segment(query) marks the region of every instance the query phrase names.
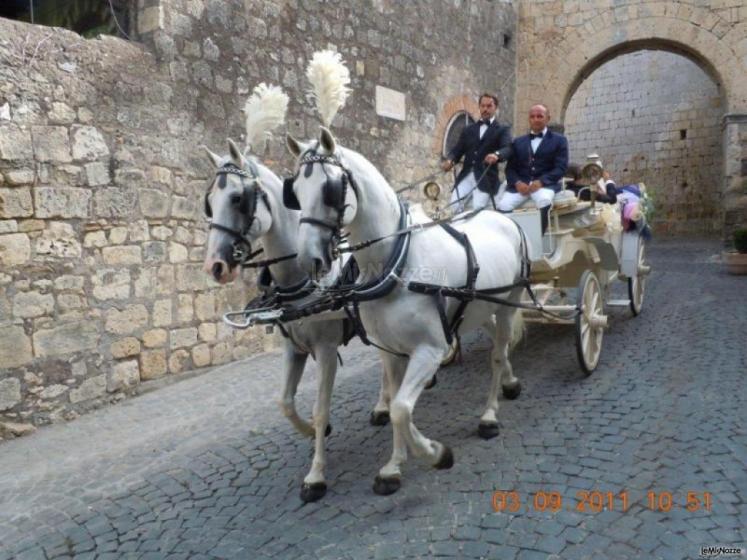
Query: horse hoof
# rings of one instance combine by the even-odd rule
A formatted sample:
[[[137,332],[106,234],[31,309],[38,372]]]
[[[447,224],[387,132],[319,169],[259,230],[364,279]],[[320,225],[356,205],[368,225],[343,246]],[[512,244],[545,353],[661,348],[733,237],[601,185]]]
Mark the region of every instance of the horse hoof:
[[[331,424],[327,424],[327,426],[325,430],[325,437],[329,436],[332,432],[332,428]]]
[[[384,496],[393,494],[398,491],[401,485],[401,478],[396,476],[385,478],[377,475],[374,482],[373,489],[376,494]]]
[[[434,374],[430,381],[425,385],[425,390],[429,390],[436,386],[437,382],[437,376],[438,375]]]
[[[441,470],[450,469],[454,464],[454,456],[452,451],[449,446],[443,445],[443,450],[440,458],[437,463],[433,465],[435,469]]]
[[[389,411],[375,411],[371,413],[370,420],[370,424],[374,426],[384,426],[388,424],[390,419]]]
[[[308,484],[304,483],[301,488],[300,497],[304,503],[314,502],[320,500],[326,494],[327,486],[324,482]]]
[[[485,423],[481,422],[478,427],[478,433],[479,437],[486,440],[491,439],[499,435],[499,427],[497,423]]]
[[[518,381],[512,384],[502,386],[503,395],[506,399],[513,400],[519,396],[521,392],[521,383]]]

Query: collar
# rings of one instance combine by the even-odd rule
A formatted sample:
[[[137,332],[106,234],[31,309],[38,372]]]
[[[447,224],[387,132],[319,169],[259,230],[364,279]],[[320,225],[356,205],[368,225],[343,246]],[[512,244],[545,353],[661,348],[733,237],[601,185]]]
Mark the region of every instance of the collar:
[[[543,139],[548,135],[549,131],[547,127],[546,127],[541,131],[542,135],[542,139]],[[530,130],[529,134],[537,134]]]

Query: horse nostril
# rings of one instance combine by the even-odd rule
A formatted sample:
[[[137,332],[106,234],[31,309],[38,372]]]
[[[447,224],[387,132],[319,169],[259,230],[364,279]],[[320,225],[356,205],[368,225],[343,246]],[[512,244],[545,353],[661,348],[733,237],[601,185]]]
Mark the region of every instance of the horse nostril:
[[[213,277],[217,280],[219,280],[222,274],[222,263],[218,262],[215,262],[212,267],[212,273]]]

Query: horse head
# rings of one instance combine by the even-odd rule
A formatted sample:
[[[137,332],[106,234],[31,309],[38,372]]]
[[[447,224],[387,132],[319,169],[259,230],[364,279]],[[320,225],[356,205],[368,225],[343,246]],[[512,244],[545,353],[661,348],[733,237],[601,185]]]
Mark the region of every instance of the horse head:
[[[342,149],[338,147],[332,133],[322,126],[319,141],[301,143],[288,134],[286,138],[289,151],[297,158],[297,167],[295,175],[285,180],[283,198],[286,207],[303,210],[299,228],[298,261],[302,268],[314,277],[326,274],[331,268],[337,245],[341,241],[342,229],[352,223],[357,215],[360,192],[357,182],[348,166]]]
[[[236,279],[239,265],[252,254],[252,245],[261,236],[268,232],[272,226],[273,219],[270,198],[261,178],[258,165],[250,158],[245,156],[233,141],[229,140],[229,155],[222,157],[205,148],[211,162],[217,169],[213,180],[205,195],[204,203],[206,216],[210,219],[210,226],[203,269],[223,285]],[[269,170],[264,169],[265,173],[273,176]]]

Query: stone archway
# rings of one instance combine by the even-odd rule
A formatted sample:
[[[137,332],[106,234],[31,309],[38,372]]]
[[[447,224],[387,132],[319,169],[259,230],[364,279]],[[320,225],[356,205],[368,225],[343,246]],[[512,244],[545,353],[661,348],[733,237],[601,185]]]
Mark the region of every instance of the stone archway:
[[[693,60],[710,75],[722,90],[725,109],[723,117],[723,178],[721,184],[721,210],[726,233],[738,225],[747,225],[747,89],[747,19],[740,10],[707,8],[688,2],[643,1],[609,8],[608,3],[572,2],[553,1],[540,3],[520,0],[515,128],[520,132],[528,109],[533,103],[544,102],[561,128],[568,103],[583,79],[606,62],[624,53],[644,49],[663,49],[682,54]]]

